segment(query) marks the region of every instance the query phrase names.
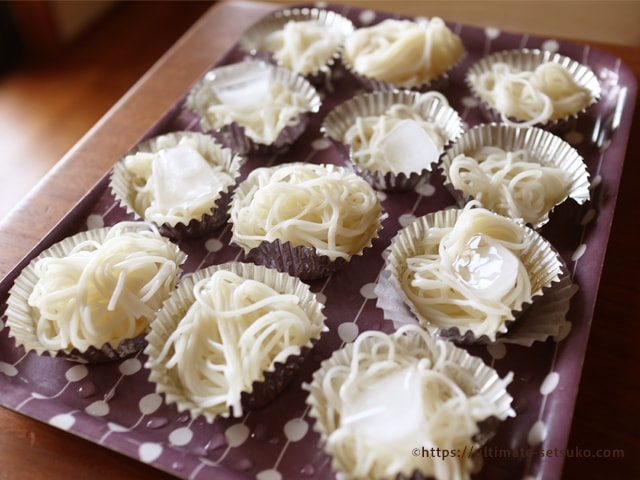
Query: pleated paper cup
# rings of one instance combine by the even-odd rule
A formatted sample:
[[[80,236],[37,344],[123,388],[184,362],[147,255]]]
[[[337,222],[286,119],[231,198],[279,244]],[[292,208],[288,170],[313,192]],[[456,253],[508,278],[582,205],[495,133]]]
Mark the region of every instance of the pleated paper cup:
[[[116,338],[107,343],[93,345],[86,347],[77,347],[72,344],[66,346],[60,345],[58,349],[45,345],[40,340],[38,332],[38,323],[40,313],[37,307],[30,305],[29,298],[40,279],[35,266],[40,260],[48,258],[66,258],[74,248],[83,243],[102,244],[113,227],[107,227],[81,232],[61,240],[39,254],[23,269],[10,290],[6,314],[10,337],[14,338],[17,346],[22,346],[27,352],[32,351],[39,355],[63,358],[82,363],[96,363],[119,360],[130,356],[142,350],[145,344],[144,338],[147,328],[130,337]],[[167,286],[166,297],[179,281],[182,271],[181,266],[186,260],[186,254],[164,237],[157,233],[157,237],[165,242],[176,265],[176,269],[173,282]],[[147,230],[149,225],[142,222],[125,222],[122,232],[134,232]],[[154,318],[146,318],[147,327]]]
[[[110,177],[110,189],[120,206],[135,218],[155,223],[164,235],[177,239],[200,237],[211,232],[225,223],[228,218],[228,205],[237,181],[244,158],[218,143],[212,136],[197,132],[179,131],[159,135],[139,144],[124,156],[115,164]],[[139,190],[149,179],[142,176],[127,165],[127,159],[141,153],[158,154],[163,151],[183,144],[192,147],[204,158],[211,167],[220,170],[221,189],[213,194],[209,211],[185,218],[178,218],[174,215],[167,218],[148,217],[146,212],[154,198],[143,200]]]
[[[474,96],[480,100],[483,113],[488,121],[500,122],[524,126],[535,126],[555,131],[566,131],[575,119],[586,112],[592,105],[599,101],[601,93],[601,87],[597,77],[590,67],[571,58],[557,53],[545,50],[523,48],[497,52],[480,59],[467,70],[465,81]],[[540,65],[549,63],[558,65],[566,69],[569,76],[584,92],[584,97],[575,110],[560,114],[552,113],[550,117],[540,122],[535,122],[533,118],[516,118],[507,111],[506,107],[497,103],[483,92],[482,84],[484,76],[490,73],[497,63],[502,63],[519,72],[534,72]]]
[[[386,191],[404,191],[413,188],[432,171],[433,165],[437,164],[448,147],[461,136],[464,130],[462,119],[456,110],[450,106],[445,96],[435,92],[423,93],[405,90],[371,92],[360,94],[340,104],[327,114],[320,130],[334,143],[349,166],[376,189]],[[404,171],[393,166],[393,158],[385,158],[371,166],[362,164],[358,159],[357,147],[349,144],[347,135],[359,121],[365,118],[370,119],[390,114],[390,109],[404,109],[400,112],[393,115],[401,115],[403,120],[407,119],[423,122],[432,127],[437,139],[432,141],[438,154],[430,156],[426,155],[421,160],[420,165]],[[410,141],[401,141],[403,149],[410,148],[412,144],[416,150],[412,152],[397,153],[409,156],[420,156],[419,152],[428,151],[420,142]],[[371,149],[376,153],[382,149]],[[371,147],[368,143],[364,148]],[[435,144],[441,142],[441,146]]]
[[[264,167],[251,173],[238,187],[234,193],[230,207],[230,222],[232,226],[232,237],[231,242],[243,248],[247,260],[279,270],[307,281],[326,277],[337,271],[354,257],[362,255],[373,243],[382,227],[382,223],[386,216],[380,199],[374,189],[360,177],[347,168],[331,164],[315,164],[300,162],[293,162],[271,167]],[[256,196],[260,196],[261,188],[260,183],[279,175],[283,169],[301,168],[320,182],[324,178],[338,179],[358,185],[372,203],[371,214],[372,221],[366,227],[358,241],[350,246],[350,250],[342,255],[331,256],[320,251],[309,242],[302,243],[292,237],[306,232],[292,227],[287,238],[273,238],[271,227],[261,226],[259,232],[253,229],[255,225],[239,221],[242,209],[256,209]],[[288,205],[292,206],[291,217],[286,221],[297,219],[299,212],[294,207],[301,207],[299,199],[292,198]],[[338,215],[350,215],[350,203],[344,203]],[[279,182],[293,190],[296,184],[290,177]],[[319,223],[312,221],[305,221],[312,227],[321,227]],[[285,203],[288,192],[280,195],[279,200]],[[273,186],[267,183],[266,187]],[[341,217],[335,221],[340,222]]]
[[[570,198],[580,206],[590,200],[590,184],[589,173],[582,155],[567,142],[557,135],[537,127],[519,127],[508,125],[491,123],[477,125],[462,134],[443,155],[439,166],[445,179],[445,186],[449,189],[459,205],[463,206],[471,200],[475,200],[487,208],[509,217],[522,220],[537,230],[550,221],[549,216],[555,208]],[[555,188],[547,191],[541,181],[531,181],[535,191],[525,192],[526,196],[521,201],[529,200],[528,204],[516,209],[527,215],[515,215],[514,202],[503,192],[517,186],[517,178],[497,173],[494,178],[502,177],[498,180],[493,180],[490,193],[497,201],[483,200],[480,182],[471,182],[467,185],[460,185],[451,175],[452,164],[458,156],[473,157],[483,147],[495,147],[509,153],[524,151],[531,161],[550,168],[557,169],[559,174],[566,178],[566,193],[554,201],[544,198],[544,194],[557,196]],[[540,201],[549,208],[541,208]],[[516,167],[518,163],[514,161],[511,167]],[[477,161],[478,167],[482,163]]]
[[[312,115],[319,111],[322,101],[316,89],[306,78],[288,69],[254,58],[247,58],[239,62],[218,67],[206,73],[190,90],[185,101],[185,106],[198,117],[200,128],[215,137],[220,143],[241,155],[270,153],[285,151],[305,130]],[[260,101],[270,97],[269,87],[280,84],[286,92],[291,94],[290,100],[296,104],[287,101],[278,107],[280,115],[285,108],[291,110],[291,115],[277,127],[273,127],[274,131],[262,131],[266,126],[260,114]],[[251,117],[247,122],[239,122],[232,116],[212,112],[215,107],[226,106],[234,109],[238,108]],[[264,94],[253,100],[251,96],[265,88]],[[226,94],[232,95],[226,103],[222,100]],[[257,130],[252,132],[248,124],[256,125]]]
[[[334,352],[331,357],[323,361],[310,382],[303,387],[309,392],[307,399],[310,417],[314,419],[314,430],[320,434],[320,443],[326,453],[331,456],[333,469],[345,478],[380,478],[420,480],[430,478],[452,478],[453,472],[461,470],[470,472],[473,467],[472,453],[493,437],[501,422],[516,415],[511,405],[513,399],[506,388],[512,380],[511,372],[502,378],[479,358],[471,355],[465,350],[449,342],[432,337],[416,325],[403,327],[391,335],[380,332],[364,332],[355,341]],[[476,420],[477,431],[466,440],[464,448],[468,454],[463,456],[461,447],[455,457],[426,457],[421,455],[422,446],[411,440],[412,444],[404,446],[401,439],[395,441],[400,446],[391,459],[384,459],[389,447],[377,444],[370,438],[359,438],[343,420],[348,402],[344,397],[347,388],[357,388],[358,371],[377,372],[381,379],[405,367],[432,369],[438,360],[448,366],[440,373],[454,382],[463,392],[488,406],[490,416]],[[391,410],[395,402],[401,408],[405,398],[401,390],[387,393],[399,397],[389,402]],[[377,356],[392,349],[394,354],[383,360],[375,360]],[[360,451],[371,458],[373,463],[359,457]],[[432,448],[449,449],[451,445],[431,445]],[[392,410],[389,414],[389,422],[398,421]],[[381,407],[371,404],[369,412]],[[432,432],[435,438],[443,438],[436,432]],[[357,442],[361,445],[360,449],[353,448]],[[356,346],[360,356],[355,358]],[[356,465],[361,466],[356,474]],[[406,412],[398,411],[398,416]],[[365,383],[361,388],[369,387]],[[425,420],[415,419],[421,423]],[[441,441],[453,440],[446,438]]]
[[[279,293],[295,295],[300,299],[298,304],[308,317],[310,332],[309,338],[303,343],[294,346],[296,350],[283,361],[272,362],[270,366],[254,379],[250,387],[241,392],[240,399],[243,411],[259,408],[274,399],[290,381],[298,370],[305,357],[326,330],[325,322],[326,318],[322,311],[324,306],[306,284],[294,277],[263,266],[248,263],[231,262],[212,266],[184,277],[183,281],[165,304],[151,325],[150,331],[147,337],[148,345],[145,349],[148,359],[147,366],[150,370],[149,380],[155,384],[156,392],[164,395],[166,403],[175,404],[179,412],[187,412],[194,418],[202,416],[210,423],[218,417],[237,417],[243,415],[242,411],[234,411],[233,407],[219,402],[198,401],[191,396],[185,387],[175,367],[167,368],[166,361],[159,361],[163,351],[167,348],[167,341],[179,325],[191,306],[197,301],[194,287],[200,280],[205,280],[221,270],[228,270],[243,278],[258,281],[270,287]],[[171,357],[175,349],[170,345],[167,358]]]
[[[522,228],[525,247],[518,255],[527,272],[531,287],[530,296],[519,305],[512,306],[510,315],[500,318],[494,330],[488,331],[481,325],[442,325],[422,313],[405,292],[402,283],[403,275],[407,268],[407,260],[424,254],[423,239],[430,235],[429,230],[452,229],[465,210],[459,209],[450,209],[434,212],[418,218],[397,233],[386,252],[386,260],[382,281],[387,284],[378,288],[378,306],[384,311],[385,317],[398,325],[409,323],[417,323],[432,335],[462,344],[485,344],[508,338],[514,332],[513,343],[531,344],[535,341],[542,341],[558,335],[566,322],[566,314],[571,296],[575,293],[565,264],[559,254],[547,240],[534,230],[514,220],[506,219]],[[538,321],[530,309],[538,304],[543,305],[545,297],[557,306],[567,306],[553,311],[541,309],[545,316],[540,321],[538,329],[523,328],[516,334],[520,320],[526,313],[531,315],[527,321],[534,323]],[[498,215],[486,210],[487,215]],[[429,262],[439,262],[438,257]]]
[[[251,55],[271,61],[298,74],[303,75],[314,85],[320,85],[330,78],[334,68],[339,62],[344,40],[354,29],[353,23],[347,18],[333,11],[320,8],[310,8],[304,7],[280,10],[258,21],[245,32],[239,42],[240,47]],[[317,26],[324,32],[321,41],[312,41],[313,37],[305,38],[304,25]]]

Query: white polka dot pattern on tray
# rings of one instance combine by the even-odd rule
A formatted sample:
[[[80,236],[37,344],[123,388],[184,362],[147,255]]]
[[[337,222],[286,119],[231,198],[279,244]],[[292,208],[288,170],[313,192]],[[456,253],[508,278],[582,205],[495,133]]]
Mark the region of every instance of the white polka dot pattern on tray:
[[[163,451],[163,447],[161,444],[153,443],[142,443],[138,450],[139,459],[146,463],[152,463],[162,455]]]
[[[487,350],[492,358],[499,360],[505,357],[507,350],[506,344],[502,343],[493,343],[487,345]]]
[[[375,288],[375,283],[366,283],[360,290],[360,294],[366,299],[375,299],[376,297],[374,290]]]
[[[559,374],[556,372],[550,372],[545,378],[543,382],[540,387],[540,393],[543,395],[549,395],[558,385],[560,378]]]
[[[292,442],[296,442],[302,439],[307,433],[309,429],[308,423],[302,419],[297,418],[288,421],[284,427],[284,433],[287,440]]]
[[[63,430],[70,430],[73,426],[75,422],[75,418],[72,413],[66,413],[64,414],[60,414],[53,417],[49,420],[49,424]]]
[[[5,348],[12,355],[0,358],[0,377],[16,389],[10,407],[60,428],[175,473],[182,478],[224,478],[225,471],[240,472],[258,480],[276,480],[302,477],[327,479],[334,478],[328,458],[318,452],[318,436],[311,427],[298,377],[274,402],[239,419],[219,419],[212,425],[167,406],[149,383],[142,354],[114,364],[98,365],[73,364],[62,359],[42,358]],[[365,255],[353,260],[353,268],[346,268],[328,280],[314,283],[312,289],[326,306],[330,330],[311,356],[310,369],[337,348],[355,340],[360,332],[370,328],[391,329],[376,308],[375,282],[382,268],[382,252],[395,230],[405,226],[430,209],[431,202],[447,209],[454,201],[429,179],[418,184],[413,195],[393,211],[379,240],[378,258]],[[548,414],[568,377],[563,375],[557,360],[574,325],[568,321],[555,341],[530,349],[497,343],[479,349],[485,361],[505,372],[513,361],[535,364],[536,374],[525,369],[518,373],[515,387],[528,395],[516,399],[517,422],[506,425],[506,435],[514,431],[525,432],[526,446],[545,447],[553,438],[553,425],[548,424]],[[203,241],[201,248],[192,248],[190,269],[242,258],[240,250],[229,246],[230,230],[225,226]],[[124,217],[106,191],[86,218],[86,228],[96,228],[111,224]],[[303,139],[297,158],[320,162],[335,155],[330,142],[316,134]],[[483,53],[500,48],[506,42],[521,48],[531,41],[529,37],[509,34],[493,28],[482,29],[484,43],[480,47]],[[457,98],[459,111],[467,124],[478,123],[479,103],[464,90]],[[371,25],[381,17],[375,10],[346,10],[359,25]],[[580,260],[591,251],[581,239],[569,254],[574,272],[580,268]],[[590,137],[575,129],[565,133],[564,137],[577,148],[586,145]],[[591,207],[583,214],[581,227],[590,228],[599,211]],[[529,458],[521,468],[533,477],[537,477],[536,459]],[[563,47],[559,42],[550,39],[542,42],[539,47],[556,52]],[[176,123],[185,128],[195,128],[197,122],[191,117],[177,117]],[[603,156],[589,158],[593,172],[599,172]],[[260,165],[279,162],[275,155],[260,159]],[[4,346],[9,344],[7,333],[0,323],[0,333]],[[393,194],[381,194],[381,198],[390,205],[394,202]],[[468,28],[457,25],[455,30],[464,36]],[[603,180],[599,173],[594,176],[596,186]],[[488,467],[489,459],[480,459],[479,464]],[[347,299],[342,304],[335,299],[342,295]],[[590,52],[575,52],[587,58]],[[336,75],[333,81],[347,81]],[[507,443],[499,435],[495,441]],[[607,67],[615,72],[616,64]]]
[[[358,17],[360,22],[365,26],[373,24],[376,19],[377,15],[376,11],[370,10],[362,10]]]
[[[356,323],[346,322],[339,325],[338,330],[338,334],[341,340],[345,343],[349,343],[354,341],[359,333]]]
[[[103,216],[95,214],[90,214],[87,220],[87,228],[90,229],[101,228],[105,226]]]

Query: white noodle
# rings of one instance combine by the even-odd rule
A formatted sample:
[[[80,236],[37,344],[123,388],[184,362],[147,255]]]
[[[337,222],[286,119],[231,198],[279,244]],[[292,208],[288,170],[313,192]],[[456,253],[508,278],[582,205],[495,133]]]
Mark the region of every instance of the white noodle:
[[[397,166],[387,158],[380,146],[386,135],[400,122],[407,119],[416,121],[433,141],[437,148],[441,150],[444,146],[446,138],[444,134],[435,122],[426,120],[420,115],[416,109],[404,104],[395,104],[382,114],[357,117],[354,124],[344,133],[343,143],[350,145],[353,161],[365,170],[399,173]],[[436,92],[426,92],[425,97],[442,95]]]
[[[521,71],[512,66],[502,62],[497,62],[491,66],[490,70],[477,75],[472,75],[468,78],[480,97],[501,114],[503,122],[511,125],[530,126],[564,118],[577,113],[588,105],[590,98],[589,91],[575,82],[566,68],[554,62],[544,62],[532,71]]]
[[[310,110],[309,103],[303,94],[293,90],[290,86],[278,81],[272,81],[269,86],[268,94],[265,98],[250,105],[227,105],[223,103],[212,104],[207,107],[203,119],[209,129],[219,129],[234,122],[243,127],[246,135],[257,143],[268,144],[273,143],[284,129],[296,121],[301,114]]]
[[[304,75],[315,72],[328,63],[344,40],[344,35],[332,30],[326,25],[316,20],[300,21],[290,20],[283,27],[267,35],[264,40],[262,46],[266,50],[272,52],[281,65],[293,71]]]
[[[369,479],[394,478],[401,473],[409,478],[417,469],[427,477],[453,479],[469,479],[474,461],[460,453],[475,444],[472,437],[479,432],[478,423],[492,416],[503,419],[508,415],[501,411],[494,398],[477,391],[470,373],[451,361],[444,342],[436,340],[418,326],[406,326],[391,335],[376,331],[366,331],[354,341],[350,365],[333,365],[326,369],[320,389],[323,400],[325,427],[327,432],[326,451],[335,458],[346,479]],[[414,376],[405,376],[420,385],[402,385],[407,389],[387,393],[400,399],[404,395],[415,394],[417,388],[421,393],[423,407],[416,412],[423,415],[414,422],[419,428],[394,441],[384,441],[386,428],[393,429],[394,417],[392,412],[380,425],[380,437],[375,441],[358,433],[344,417],[354,401],[392,375],[413,372]],[[427,458],[411,454],[414,448],[428,450],[432,448],[457,452],[456,456]],[[511,374],[498,382],[504,389],[511,381]],[[406,334],[420,336],[420,342],[407,341]],[[349,421],[355,418],[349,414]]]
[[[484,207],[506,216],[520,219],[535,226],[547,219],[551,209],[569,195],[569,178],[567,173],[560,168],[543,165],[531,156],[526,150],[506,151],[498,147],[485,146],[468,155],[460,154],[454,158],[449,168],[448,175],[453,186],[481,203]]]
[[[157,138],[154,152],[139,152],[126,156],[124,160],[126,168],[132,178],[132,208],[147,220],[156,222],[158,224],[168,223],[173,226],[180,222],[188,224],[191,219],[198,218],[205,214],[209,214],[220,196],[220,192],[233,184],[235,180],[218,159],[218,153],[205,137],[193,136],[182,136],[178,142],[169,136],[161,136]],[[187,146],[193,148],[205,158],[220,185],[220,191],[213,195],[197,195],[192,196],[188,205],[180,204],[166,207],[158,205],[157,197],[161,192],[157,191],[154,179],[153,166],[154,162],[162,152],[177,146]]]
[[[281,293],[260,281],[244,278],[232,271],[218,270],[209,277],[199,281],[194,285],[195,300],[168,339],[158,357],[150,361],[155,364],[164,362],[167,369],[175,368],[187,397],[200,407],[220,415],[232,407],[234,416],[242,416],[241,392],[252,392],[253,382],[264,380],[264,372],[272,368],[275,363],[284,362],[291,355],[299,354],[303,346],[310,345],[310,339],[317,333],[308,316],[300,305],[300,299],[297,295]]]
[[[415,21],[388,19],[370,27],[359,28],[345,40],[343,55],[347,63],[357,72],[363,75],[391,83],[397,86],[409,88],[429,82],[441,76],[454,66],[464,53],[464,47],[460,38],[450,30],[442,19],[435,17],[429,20],[421,19]]]
[[[139,224],[124,222],[112,227],[102,243],[90,240],[79,243],[64,257],[43,257],[33,266],[38,279],[28,300],[29,305],[37,312],[36,334],[40,343],[47,349],[68,351],[73,348],[84,351],[91,346],[98,347],[108,343],[115,348],[122,340],[132,338],[145,331],[155,314],[176,284],[180,265],[184,258],[180,250],[154,228],[132,231],[130,226]]]
[[[455,261],[464,254],[471,237],[480,234],[503,246],[518,258],[527,245],[523,228],[513,220],[492,213],[482,208],[466,208],[453,227],[430,228],[420,243],[421,251],[414,256],[406,259],[406,265],[400,275],[399,282],[402,289],[420,315],[430,326],[441,329],[458,327],[462,333],[469,330],[478,338],[484,334],[494,340],[497,332],[507,332],[506,322],[515,318],[512,311],[521,308],[524,302],[530,301],[532,293],[531,281],[524,265],[518,260],[515,283],[501,298],[490,298],[465,284],[454,270]]]
[[[252,186],[245,193],[241,187],[232,200],[230,214],[233,225],[233,241],[248,250],[256,247],[263,241],[273,242],[278,239],[284,242],[289,241],[296,246],[314,247],[318,253],[333,258],[348,258],[366,247],[373,237],[378,226],[382,208],[375,192],[367,182],[348,170],[331,166],[294,163],[269,168],[263,167],[251,172],[244,186]]]

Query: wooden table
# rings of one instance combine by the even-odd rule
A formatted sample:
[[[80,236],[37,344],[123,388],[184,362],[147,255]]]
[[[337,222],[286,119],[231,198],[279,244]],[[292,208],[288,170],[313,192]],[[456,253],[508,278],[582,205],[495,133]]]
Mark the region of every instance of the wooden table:
[[[640,478],[640,417],[637,413],[637,402],[640,397],[640,356],[637,348],[640,331],[637,313],[640,309],[640,259],[637,254],[638,180],[640,176],[640,137],[632,134],[630,141],[597,303],[572,428],[569,445],[585,449],[624,449],[625,459],[568,459],[565,463],[565,478],[634,478]],[[6,275],[110,168],[112,163],[136,143],[162,115],[215,60],[231,47],[245,28],[277,6],[251,2],[222,2],[213,6],[59,163],[44,180],[0,226],[0,278]],[[141,479],[159,479],[172,477],[136,461],[11,411],[0,408],[0,479],[132,478]],[[640,78],[640,48],[598,44],[596,46],[622,59]],[[632,131],[640,131],[640,108],[635,108]],[[379,1],[375,8],[393,10],[393,2],[383,5]]]

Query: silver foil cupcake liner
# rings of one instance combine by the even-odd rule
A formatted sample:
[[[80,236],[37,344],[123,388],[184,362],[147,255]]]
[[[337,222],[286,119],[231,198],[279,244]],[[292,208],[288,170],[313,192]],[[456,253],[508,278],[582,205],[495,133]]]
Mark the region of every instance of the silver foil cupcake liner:
[[[347,263],[346,258],[339,258],[333,259],[325,255],[319,255],[314,248],[303,246],[295,246],[290,242],[283,242],[276,240],[272,242],[261,242],[259,246],[251,249],[246,254],[246,259],[257,264],[266,266],[299,278],[304,281],[310,281],[326,277],[334,273]]]
[[[244,409],[252,409],[261,407],[269,402],[283,390],[297,372],[308,353],[326,330],[325,322],[326,318],[322,311],[324,306],[306,284],[294,277],[266,267],[249,263],[230,262],[209,267],[185,276],[178,287],[166,302],[151,325],[150,330],[146,337],[148,344],[144,351],[149,359],[147,366],[150,370],[149,380],[155,384],[156,392],[164,394],[166,404],[175,404],[179,412],[187,412],[194,418],[201,415],[210,423],[218,417],[237,417],[241,412],[233,412],[233,406],[223,412],[216,408],[199,405],[188,396],[175,369],[167,369],[164,363],[152,362],[160,355],[167,341],[195,300],[194,286],[198,281],[208,278],[220,270],[228,270],[244,278],[262,282],[280,293],[297,295],[300,299],[300,306],[309,317],[313,331],[307,343],[299,346],[299,352],[288,356],[284,362],[275,362],[266,370],[262,372],[262,378],[255,379],[249,390],[241,392],[241,404]]]
[[[387,336],[397,349],[395,358],[406,356],[418,363],[421,359],[434,357],[444,359],[449,367],[447,373],[462,389],[484,397],[496,407],[495,414],[479,422],[477,434],[470,438],[468,444],[473,445],[479,449],[494,436],[501,422],[517,415],[511,406],[513,399],[506,388],[513,378],[510,372],[502,379],[495,370],[484,363],[482,359],[449,342],[421,334],[421,329],[414,325],[406,325],[395,332]],[[310,408],[309,416],[315,420],[313,429],[320,435],[320,444],[327,451],[327,440],[340,424],[342,410],[338,410],[335,405],[331,406],[326,388],[331,387],[331,382],[326,381],[328,372],[337,368],[349,373],[354,365],[354,343],[350,343],[335,351],[328,359],[323,361],[308,384],[304,384],[303,388],[309,392],[306,402]],[[418,467],[409,474],[402,472],[386,477],[396,480],[413,480],[432,479],[433,475],[423,468]],[[364,331],[365,339],[357,339],[356,342],[362,342],[358,348],[373,351],[384,342]],[[346,465],[338,458],[327,452],[332,457],[332,468],[347,478],[352,478],[350,465]],[[434,458],[434,461],[442,462],[443,458]],[[406,453],[412,457],[411,448]],[[331,403],[336,403],[333,394]],[[426,459],[420,459],[424,465]]]
[[[340,104],[327,114],[321,127],[321,132],[331,140],[345,159],[348,166],[361,176],[376,189],[386,191],[404,191],[413,188],[430,172],[449,146],[461,136],[464,130],[463,122],[458,112],[451,107],[444,96],[404,90],[394,90],[365,93],[358,95]],[[405,105],[411,107],[422,120],[432,123],[445,140],[440,157],[428,163],[419,171],[397,173],[380,170],[371,170],[364,168],[354,160],[352,146],[346,143],[345,135],[358,118],[382,115],[395,105]]]
[[[565,116],[533,125],[557,132],[566,131],[573,123],[577,117],[583,114],[594,104],[599,101],[601,93],[601,87],[596,75],[588,66],[561,54],[545,50],[522,48],[524,49],[507,50],[494,53],[479,60],[468,69],[465,76],[465,82],[473,95],[480,100],[481,111],[486,119],[493,122],[503,122],[507,120],[516,124],[522,122],[524,126],[529,126],[526,119],[519,120],[509,117],[483,97],[477,86],[478,77],[490,71],[495,63],[504,63],[520,71],[533,71],[540,65],[548,62],[560,65],[565,68],[576,84],[588,91],[588,98],[584,103],[583,107]]]
[[[235,191],[230,206],[231,222],[233,234],[231,242],[243,248],[245,256],[251,262],[273,268],[299,278],[305,281],[309,281],[327,277],[349,262],[352,257],[362,255],[367,249],[372,247],[373,241],[377,238],[382,227],[382,223],[387,216],[379,199],[376,195],[376,200],[378,212],[375,221],[375,225],[371,227],[371,237],[356,252],[352,252],[347,258],[343,257],[333,258],[327,255],[320,254],[315,248],[303,245],[295,245],[286,239],[276,239],[272,241],[263,240],[258,245],[247,245],[237,239],[236,235],[239,227],[234,223],[234,211],[240,208],[246,197],[252,195],[257,187],[250,176],[238,185]],[[320,165],[300,163],[283,164],[282,167],[294,167],[299,164],[310,168],[327,169],[327,172],[338,172],[349,175],[356,175],[344,167],[328,164]],[[279,167],[268,167],[275,172]]]
[[[289,70],[258,59],[246,58],[245,60],[232,64],[218,67],[206,73],[190,90],[185,101],[185,107],[198,117],[201,129],[215,137],[221,144],[242,155],[253,154],[264,154],[286,150],[305,130],[312,115],[319,111],[322,101],[316,89],[306,78]],[[290,120],[271,143],[264,143],[248,136],[245,127],[234,122],[216,128],[207,117],[207,109],[213,105],[221,105],[215,90],[233,89],[240,85],[249,85],[258,78],[267,76],[269,82],[282,84],[303,97],[307,104],[306,109]]]
[[[431,228],[446,228],[454,225],[464,210],[456,209],[433,212],[419,218],[399,231],[392,241],[386,252],[385,267],[375,288],[377,296],[377,305],[384,313],[385,318],[392,321],[397,328],[407,324],[418,324],[434,336],[455,342],[462,345],[485,344],[501,341],[529,346],[536,341],[543,341],[551,337],[559,336],[566,325],[566,316],[571,298],[576,293],[576,288],[572,283],[569,271],[558,253],[547,240],[534,230],[522,224],[527,246],[520,254],[520,259],[528,273],[531,284],[531,297],[518,310],[512,310],[513,319],[507,319],[504,324],[508,330],[504,333],[496,332],[494,339],[485,334],[477,336],[472,329],[460,326],[441,328],[433,324],[418,311],[416,307],[403,291],[399,279],[407,258],[421,254],[421,242]]]
[[[17,346],[23,346],[26,352],[33,351],[38,355],[45,355],[62,358],[80,363],[99,363],[120,360],[136,354],[143,349],[146,344],[143,333],[131,338],[122,339],[116,346],[109,344],[91,346],[82,351],[76,348],[70,348],[62,350],[52,350],[42,345],[38,339],[37,330],[34,317],[35,311],[28,303],[28,299],[40,278],[35,271],[35,265],[40,259],[49,257],[62,258],[68,255],[73,248],[81,242],[88,241],[103,242],[112,227],[105,227],[81,232],[61,240],[42,252],[30,262],[21,272],[9,292],[6,314],[10,337],[14,338]],[[186,261],[186,254],[175,247],[181,265]],[[134,231],[145,226],[144,222],[139,222],[140,227],[136,227],[135,222],[131,222],[131,228],[126,230]],[[179,269],[176,275],[176,285],[183,270]]]
[[[478,125],[463,133],[451,146],[441,158],[440,169],[445,179],[444,183],[460,207],[472,200],[481,201],[470,192],[465,192],[458,189],[451,182],[450,169],[453,161],[457,156],[462,155],[473,157],[474,152],[483,147],[497,147],[507,152],[522,150],[526,151],[530,156],[530,160],[539,163],[544,166],[556,168],[564,172],[568,179],[568,185],[567,194],[549,210],[543,212],[534,220],[527,222],[535,229],[539,229],[549,221],[549,215],[553,209],[568,199],[572,199],[579,205],[584,204],[590,200],[590,181],[587,167],[581,154],[567,142],[560,137],[546,130],[535,127],[517,127],[509,125],[492,123]],[[507,216],[508,212],[496,212]],[[488,204],[483,206],[491,208]]]
[[[339,64],[341,51],[344,39],[355,30],[353,23],[347,18],[333,11],[320,8],[312,8],[305,7],[280,10],[262,19],[245,31],[239,41],[240,47],[251,55],[275,63],[296,73],[305,76],[313,85],[321,85],[329,78],[334,67]],[[318,64],[303,71],[293,68],[293,66],[278,60],[274,52],[269,50],[265,44],[265,38],[284,29],[289,22],[316,22],[325,28],[327,37],[334,36],[338,39],[334,48],[321,58]]]
[[[187,138],[197,144],[196,150],[212,165],[220,166],[235,180],[218,193],[211,211],[189,221],[173,223],[165,222],[157,225],[162,234],[171,238],[179,239],[199,237],[209,233],[224,224],[228,218],[228,206],[237,181],[244,158],[218,143],[212,136],[202,133],[187,131],[179,131],[159,135],[143,142],[132,149],[115,164],[111,173],[109,187],[115,199],[126,212],[133,215],[135,219],[152,220],[145,218],[144,211],[137,211],[134,204],[135,192],[133,188],[134,182],[134,175],[126,166],[125,159],[129,156],[141,152],[155,153],[162,149],[177,146],[181,139]]]
[[[516,321],[510,323],[508,332],[497,336],[494,343],[512,344],[530,348],[535,342],[543,342],[549,339],[560,340],[571,327],[570,322],[566,319],[573,297],[579,289],[578,285],[573,282],[567,267],[563,264],[563,270],[559,281],[555,283],[521,313]],[[402,293],[398,291],[390,280],[388,272],[383,272],[378,279],[374,289],[377,299],[376,304],[383,312],[384,318],[392,322],[396,330],[406,325],[419,325],[418,317],[413,313],[409,305],[404,301]],[[460,330],[455,328],[442,334],[441,338],[450,339],[456,343],[466,344],[471,343],[482,343],[486,338],[481,342],[476,342],[476,338],[469,333],[461,335]]]

